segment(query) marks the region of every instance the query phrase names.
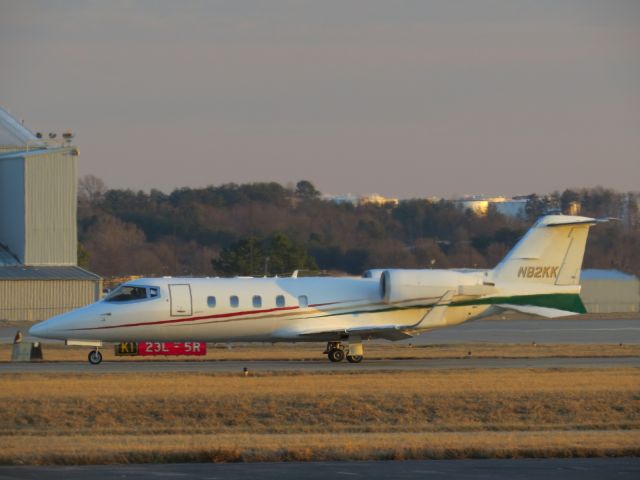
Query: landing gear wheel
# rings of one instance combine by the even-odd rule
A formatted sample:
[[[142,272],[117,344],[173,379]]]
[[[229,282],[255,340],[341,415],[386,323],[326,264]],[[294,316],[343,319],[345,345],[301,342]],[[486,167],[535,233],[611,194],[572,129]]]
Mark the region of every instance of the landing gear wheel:
[[[346,358],[348,362],[353,363],[358,363],[362,362],[363,358],[363,356],[361,355],[347,355]]]
[[[340,362],[344,359],[345,355],[343,350],[337,349],[329,350],[328,357],[331,362]]]
[[[102,354],[97,350],[92,350],[88,355],[88,362],[94,365],[100,364],[102,360]]]

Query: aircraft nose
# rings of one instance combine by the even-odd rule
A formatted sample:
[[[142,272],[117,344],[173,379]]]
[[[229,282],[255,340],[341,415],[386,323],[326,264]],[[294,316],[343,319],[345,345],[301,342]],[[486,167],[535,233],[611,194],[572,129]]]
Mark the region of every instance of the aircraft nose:
[[[32,326],[29,330],[29,335],[36,337],[46,337],[48,333],[49,329],[48,324],[47,326],[48,321],[43,321]]]
[[[81,308],[55,316],[34,325],[29,330],[29,335],[33,335],[34,337],[63,340],[67,339],[71,331],[80,326],[85,322],[87,315],[91,316],[91,306]]]

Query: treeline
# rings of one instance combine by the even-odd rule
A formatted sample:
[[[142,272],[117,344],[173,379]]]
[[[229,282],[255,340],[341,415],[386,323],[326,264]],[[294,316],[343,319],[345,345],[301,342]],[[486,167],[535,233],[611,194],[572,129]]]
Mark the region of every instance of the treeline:
[[[568,212],[580,204],[582,215],[621,219],[592,229],[584,267],[614,268],[640,275],[640,221],[638,211],[639,194],[627,194],[601,188],[565,191],[543,196],[530,195],[525,218],[508,218],[490,208],[486,216],[479,216],[468,210],[464,212],[451,201],[404,200],[397,206],[339,204],[324,199],[309,181],[301,181],[292,189],[276,183],[229,184],[198,189],[182,188],[167,194],[158,190],[147,192],[107,188],[99,178],[87,176],[80,179],[78,211],[81,264],[102,276],[142,275],[242,275],[285,274],[297,269],[358,274],[369,268],[384,267],[425,268],[490,268],[498,262],[539,215],[554,210]]]

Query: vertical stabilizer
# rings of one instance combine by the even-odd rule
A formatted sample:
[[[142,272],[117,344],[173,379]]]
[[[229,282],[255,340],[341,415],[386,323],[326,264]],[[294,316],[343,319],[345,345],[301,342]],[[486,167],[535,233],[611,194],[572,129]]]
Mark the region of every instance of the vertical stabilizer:
[[[589,228],[596,223],[595,219],[586,217],[557,215],[549,215],[540,218],[536,223],[496,267],[493,271],[493,278],[497,281],[512,281],[519,280],[532,283],[555,285],[578,285],[580,281],[580,272],[584,255],[586,242]]]

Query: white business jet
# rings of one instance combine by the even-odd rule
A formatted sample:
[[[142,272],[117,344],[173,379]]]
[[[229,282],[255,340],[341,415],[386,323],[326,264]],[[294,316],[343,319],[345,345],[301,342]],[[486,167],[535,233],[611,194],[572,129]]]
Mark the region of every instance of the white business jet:
[[[29,333],[37,337],[66,340],[68,345],[94,346],[88,357],[91,363],[100,363],[102,342],[139,341],[275,342],[328,342],[325,353],[332,362],[348,361],[356,364],[364,359],[363,340],[372,339],[402,340],[438,328],[446,327],[506,310],[512,310],[549,317],[557,317],[586,312],[580,297],[580,272],[589,228],[596,223],[595,219],[577,216],[549,215],[540,218],[499,264],[492,270],[385,269],[367,271],[361,278],[332,277],[242,278],[144,278],[124,283],[100,301],[34,325]]]

